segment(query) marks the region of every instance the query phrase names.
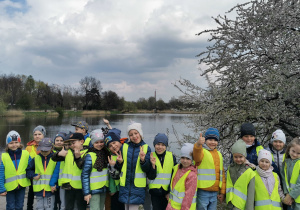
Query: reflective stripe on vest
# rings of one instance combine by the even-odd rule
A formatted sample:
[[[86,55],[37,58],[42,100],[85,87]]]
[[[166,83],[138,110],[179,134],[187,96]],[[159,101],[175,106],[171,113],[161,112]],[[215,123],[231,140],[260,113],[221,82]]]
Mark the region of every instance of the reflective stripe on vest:
[[[251,180],[255,175],[251,168],[248,168],[236,181],[234,185],[233,185],[230,174],[229,169],[227,171],[226,191],[226,200],[227,204],[230,202],[236,207],[240,209],[244,209],[246,204],[247,196],[248,185]]]
[[[166,152],[164,159],[163,167],[162,168],[161,163],[155,152],[151,153],[154,155],[152,156],[156,158],[156,165],[157,175],[155,179],[154,180],[150,180],[149,185],[149,189],[151,189],[155,188],[160,189],[162,186],[165,191],[168,191],[168,189],[171,179],[172,170],[174,166],[173,154],[171,152],[167,151]]]
[[[146,176],[145,172],[142,171],[140,164],[140,157],[138,153],[138,158],[136,164],[134,181],[134,185],[137,187],[146,187]],[[125,143],[124,142],[122,151],[123,159],[123,165],[121,170],[120,179],[120,186],[125,186],[127,169],[127,156],[129,144]],[[143,150],[145,154],[147,153],[148,149],[148,145],[146,144],[143,145]],[[138,149],[140,148],[135,148]]]
[[[91,156],[92,160],[92,170],[90,176],[90,190],[94,190],[103,188],[105,186],[109,187],[108,172],[107,168],[103,168],[103,170],[101,171],[97,171],[96,167],[95,169],[94,166],[95,162],[97,158],[96,153],[92,152],[87,153]]]
[[[220,166],[220,168],[216,169],[215,168],[214,160],[212,154],[207,150],[203,148],[203,151],[204,155],[200,165],[198,167],[198,171],[197,169],[198,175],[197,174],[198,179],[197,186],[199,188],[207,188],[213,186],[216,181],[216,170],[219,170],[220,178],[219,184],[219,188],[223,187],[222,186],[223,176],[223,159],[222,155],[218,150],[217,152],[219,156]]]
[[[291,177],[289,181],[287,179],[287,166],[285,161],[284,171],[285,175],[285,180],[286,186],[289,192],[292,191],[296,184],[298,177],[300,173],[300,160],[298,160],[295,164],[293,168]],[[296,203],[300,203],[300,196],[298,196],[295,200]]]
[[[255,171],[255,209],[258,210],[269,210],[276,209],[280,210],[281,208],[281,200],[278,191],[279,180],[278,182],[277,174],[273,172],[274,180],[275,178],[275,183],[271,196],[269,195],[268,191],[265,186],[265,185],[262,180],[257,171]]]
[[[169,199],[170,205],[171,203],[172,208],[181,210],[181,206],[184,196],[185,198],[185,182],[187,177],[191,171],[192,170],[187,171],[178,181],[175,185],[174,189],[173,186],[173,181],[176,174],[178,170],[179,164],[175,166],[174,167],[174,171],[172,176],[171,185],[171,189]],[[192,203],[189,209],[191,210],[195,210],[196,208],[196,201],[197,191],[195,191],[195,193],[193,197]]]
[[[20,185],[20,186],[25,187],[30,186],[30,180],[26,178],[26,169],[28,165],[29,157],[29,152],[25,150],[20,151],[22,152],[20,160],[17,171],[16,169],[9,154],[5,152],[6,153],[2,153],[2,161],[5,169],[4,173],[5,177],[5,181],[4,186],[6,190],[7,191],[11,191],[15,189]]]
[[[37,180],[33,179],[33,190],[34,192],[38,192],[43,190],[47,191],[51,191],[50,182],[50,180],[54,171],[56,164],[56,162],[52,161],[51,157],[46,168],[46,170],[44,170],[44,164],[40,155],[38,155],[34,158],[35,166],[35,174],[40,174],[40,179],[36,181]]]
[[[62,170],[61,180],[61,184],[70,183],[71,186],[76,189],[82,189],[81,176],[81,174],[82,170],[78,168],[76,163],[74,160],[74,156],[73,152],[69,149],[65,159],[65,162],[64,166]],[[88,150],[83,150],[83,154],[80,156],[82,157],[84,156],[87,151]]]

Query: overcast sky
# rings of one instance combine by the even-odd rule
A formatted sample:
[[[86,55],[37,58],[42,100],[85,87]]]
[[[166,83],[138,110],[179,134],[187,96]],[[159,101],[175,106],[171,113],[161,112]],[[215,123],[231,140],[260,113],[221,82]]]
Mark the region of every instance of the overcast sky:
[[[166,102],[173,96],[177,97],[181,94],[172,84],[182,77],[188,79],[202,87],[206,86],[205,79],[200,77],[197,55],[208,45],[206,36],[196,36],[195,34],[205,29],[216,28],[215,24],[211,17],[215,17],[219,14],[223,15],[233,6],[247,1],[241,0],[189,0],[185,1],[179,0],[46,0],[0,0],[0,74],[17,74],[32,75],[35,80],[40,80],[52,84],[78,86],[80,80],[86,76],[93,76],[100,80],[104,91],[110,90],[114,91],[120,96],[124,96],[127,101],[136,100],[142,97],[147,98],[154,95],[155,88],[157,92],[157,99],[161,98]]]

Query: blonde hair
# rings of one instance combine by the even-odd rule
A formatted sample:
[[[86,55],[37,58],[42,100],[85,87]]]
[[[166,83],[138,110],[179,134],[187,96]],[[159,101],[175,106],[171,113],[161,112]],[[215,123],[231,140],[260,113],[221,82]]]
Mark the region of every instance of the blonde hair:
[[[5,148],[5,152],[8,152],[9,148],[8,147],[8,143]],[[20,145],[18,148],[22,149],[24,146],[25,145],[21,144]]]
[[[295,137],[288,145],[286,149],[286,150],[285,154],[286,158],[291,158],[289,152],[290,148],[296,145],[300,145],[300,137]]]

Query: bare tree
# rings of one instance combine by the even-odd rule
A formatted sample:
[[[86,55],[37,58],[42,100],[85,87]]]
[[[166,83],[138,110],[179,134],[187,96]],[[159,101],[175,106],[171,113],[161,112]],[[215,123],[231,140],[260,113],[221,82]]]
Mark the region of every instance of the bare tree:
[[[89,96],[92,90],[98,92],[99,92],[100,95],[102,89],[100,80],[98,80],[94,77],[89,77],[87,76],[80,80],[81,89],[82,91],[85,95],[85,109],[87,109],[89,104],[91,101]]]

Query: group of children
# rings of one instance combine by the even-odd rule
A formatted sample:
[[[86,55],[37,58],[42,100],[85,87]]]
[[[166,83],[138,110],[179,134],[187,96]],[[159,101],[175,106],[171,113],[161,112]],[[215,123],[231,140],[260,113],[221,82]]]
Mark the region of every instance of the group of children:
[[[110,126],[108,121],[104,119],[109,129],[97,129],[88,134],[88,124],[82,121],[75,124],[75,133],[58,133],[53,140],[46,137],[46,129],[42,126],[37,126],[33,131],[33,140],[27,144],[26,150],[22,150],[21,137],[16,131],[10,131],[6,138],[7,147],[2,154],[0,169],[0,195],[6,196],[6,209],[23,209],[25,190],[29,186],[27,209],[32,209],[34,194],[36,198],[36,209],[59,209],[72,209],[85,210],[89,204],[90,210],[99,209],[103,210],[108,197],[110,202],[104,209],[136,210],[144,203],[147,185],[151,196],[153,210],[165,209],[170,210],[207,209],[211,210],[217,209],[217,201],[223,202],[226,198],[227,208],[232,209],[282,209],[282,203],[286,209],[300,209],[300,137],[295,138],[290,142],[285,150],[286,139],[284,133],[280,130],[276,130],[272,135],[269,145],[265,150],[257,140],[254,126],[250,123],[244,123],[241,127],[240,139],[234,143],[231,149],[231,162],[225,175],[222,155],[217,149],[220,138],[218,128],[208,128],[204,135],[200,134],[199,140],[194,144],[184,143],[181,149],[180,159],[178,163],[172,152],[167,151],[168,143],[168,137],[162,133],[158,133],[155,137],[153,143],[155,151],[151,153],[151,148],[144,141],[141,123],[132,122],[127,129],[128,138],[121,138],[121,131]]]

